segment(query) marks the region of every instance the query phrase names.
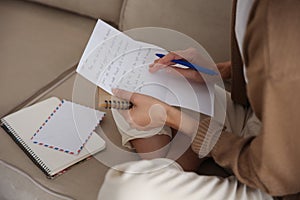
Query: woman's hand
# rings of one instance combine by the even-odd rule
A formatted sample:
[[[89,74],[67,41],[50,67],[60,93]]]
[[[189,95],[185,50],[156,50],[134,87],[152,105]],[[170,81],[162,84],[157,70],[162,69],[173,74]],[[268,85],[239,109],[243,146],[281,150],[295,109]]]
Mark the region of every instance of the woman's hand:
[[[216,64],[219,71],[223,80],[225,80],[231,78],[231,61],[225,61],[227,62],[218,63]]]
[[[141,94],[129,92],[124,90],[118,89],[113,89],[113,94],[117,97],[129,101],[133,104],[132,108],[128,110],[120,110],[121,113],[130,126],[138,130],[148,130],[166,125],[174,129],[179,130],[188,135],[192,136],[198,128],[198,122],[196,121],[179,110],[159,100],[149,96]]]
[[[154,63],[149,66],[149,72],[153,73],[161,69],[166,68],[172,68],[172,70],[167,70],[167,72],[177,75],[180,74],[187,78],[187,79],[202,83],[204,82],[204,80],[199,72],[195,70],[175,67],[175,63],[171,62],[172,60],[183,59],[189,62],[194,63],[194,58],[197,57],[197,52],[194,48],[190,48],[182,51],[171,52],[166,55],[163,57],[154,61]]]
[[[167,69],[168,72],[175,74],[174,70],[185,77],[190,80],[192,80],[200,83],[204,83],[204,79],[198,71],[191,69],[186,69],[175,67],[174,66],[175,63],[171,62],[172,60],[177,59],[182,59],[187,60],[187,61],[192,63],[201,65],[201,63],[205,62],[209,64],[209,63],[206,58],[201,55],[197,50],[193,48],[191,48],[181,51],[177,51],[168,53],[167,55],[161,58],[154,61],[149,67],[149,71],[152,73],[164,68],[172,68],[173,70],[169,70]],[[228,62],[224,62],[216,64],[222,78],[223,79],[229,79],[231,76],[231,61],[226,61]]]
[[[173,108],[167,104],[160,101],[152,97],[142,94],[134,93],[119,89],[113,89],[113,94],[117,97],[129,101],[133,104],[132,108],[128,110],[120,110],[121,113],[126,120],[130,125],[130,126],[139,130],[149,130],[155,128],[164,126],[167,120],[167,116],[169,111]]]

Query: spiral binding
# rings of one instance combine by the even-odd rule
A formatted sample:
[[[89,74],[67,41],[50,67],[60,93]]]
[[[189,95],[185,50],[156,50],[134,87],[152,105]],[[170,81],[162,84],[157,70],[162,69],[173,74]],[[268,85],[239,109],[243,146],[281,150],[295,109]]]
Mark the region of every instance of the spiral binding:
[[[105,107],[105,109],[118,109],[122,110],[131,109],[133,105],[132,103],[127,101],[113,100],[105,100],[104,103],[105,103],[103,107]]]
[[[51,170],[46,166],[46,165],[33,151],[22,139],[10,125],[3,119],[2,118],[1,123],[2,121],[1,126],[5,128],[9,134],[14,140],[23,150],[32,160],[35,164],[36,163],[47,176],[50,177]]]

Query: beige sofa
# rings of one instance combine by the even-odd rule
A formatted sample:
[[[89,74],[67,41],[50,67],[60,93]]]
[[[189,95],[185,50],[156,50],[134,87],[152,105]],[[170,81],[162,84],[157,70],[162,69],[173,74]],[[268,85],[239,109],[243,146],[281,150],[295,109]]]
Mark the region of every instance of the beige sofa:
[[[76,75],[75,69],[96,22],[99,17],[123,31],[137,27],[165,27],[185,33],[203,45],[216,62],[223,61],[229,59],[230,18],[231,0],[222,1],[194,0],[179,1],[175,0],[123,0],[33,0],[29,1],[13,0],[0,0],[0,90],[1,94],[0,113],[0,118],[23,107],[51,96],[55,96],[67,99],[72,99],[72,91],[75,80],[86,86],[87,91],[95,91],[95,87]],[[0,128],[0,199],[40,199],[77,199],[91,200],[96,199],[100,187],[108,167],[95,159],[92,159],[75,166],[65,174],[53,180],[49,180],[27,157],[11,139],[4,130]],[[112,133],[108,136],[115,144],[120,145],[120,137],[109,112],[98,130],[108,130]],[[93,104],[94,102],[88,100],[82,104]]]

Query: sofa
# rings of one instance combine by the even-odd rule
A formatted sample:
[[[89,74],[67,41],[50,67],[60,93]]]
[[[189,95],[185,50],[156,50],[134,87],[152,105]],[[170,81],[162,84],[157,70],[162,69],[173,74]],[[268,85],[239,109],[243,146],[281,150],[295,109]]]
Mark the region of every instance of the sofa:
[[[79,98],[86,95],[79,93],[78,101],[89,106],[97,102],[97,88],[78,75],[75,70],[95,25],[97,19],[101,19],[122,31],[128,30],[139,27],[163,27],[179,31],[191,37],[200,43],[209,53],[215,62],[225,61],[229,59],[231,1],[191,0],[182,1],[174,0],[69,0],[0,0],[0,89],[1,93],[0,114],[1,118],[8,114],[52,96],[72,100],[74,96],[74,84],[79,84],[85,88],[87,95],[96,94],[90,98]],[[52,180],[48,179],[32,162],[13,141],[4,130],[0,128],[0,199],[67,199],[90,200],[97,199],[97,195],[109,167],[93,158],[74,166],[66,173]],[[109,139],[121,147],[121,140],[112,116],[108,110],[106,117],[96,131],[106,130],[110,132]]]

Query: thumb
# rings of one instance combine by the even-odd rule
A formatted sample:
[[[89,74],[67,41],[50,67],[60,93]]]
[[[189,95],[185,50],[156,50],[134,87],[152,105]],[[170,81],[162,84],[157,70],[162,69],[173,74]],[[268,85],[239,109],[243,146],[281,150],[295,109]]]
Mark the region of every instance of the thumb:
[[[131,92],[116,88],[114,88],[113,87],[112,92],[116,97],[129,101],[132,99],[133,93]]]

